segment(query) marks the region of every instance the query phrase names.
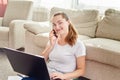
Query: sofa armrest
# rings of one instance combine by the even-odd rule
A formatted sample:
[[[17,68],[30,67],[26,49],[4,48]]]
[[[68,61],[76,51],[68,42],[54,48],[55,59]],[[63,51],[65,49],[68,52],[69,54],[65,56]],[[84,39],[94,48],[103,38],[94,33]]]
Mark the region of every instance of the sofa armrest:
[[[14,20],[12,21],[11,22],[9,26],[9,46],[12,48],[17,49],[23,47],[24,47],[25,39],[25,33],[24,24],[30,21],[26,20]],[[32,22],[31,20],[30,22]]]
[[[2,23],[3,17],[0,17],[0,26],[2,26]]]
[[[48,32],[52,29],[51,28],[48,21],[44,21],[46,22],[29,22],[24,24],[24,28],[30,32],[34,34],[45,33],[43,32]]]

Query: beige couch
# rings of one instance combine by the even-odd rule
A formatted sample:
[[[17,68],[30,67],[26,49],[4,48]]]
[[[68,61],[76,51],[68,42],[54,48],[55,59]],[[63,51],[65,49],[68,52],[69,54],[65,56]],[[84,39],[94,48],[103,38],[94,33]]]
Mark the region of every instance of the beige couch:
[[[105,13],[104,17],[100,19],[99,12],[100,11],[94,10],[73,10],[56,8],[52,8],[50,14],[51,15],[55,12],[60,10],[66,12],[70,17],[73,23],[76,27],[79,33],[79,39],[81,39],[85,44],[87,49],[86,66],[86,71],[85,76],[92,79],[93,80],[119,80],[120,78],[120,30],[120,12],[113,9],[109,9],[105,11]],[[51,29],[49,22],[45,21],[47,22],[38,22],[26,23],[24,26],[26,30],[26,36],[25,51],[30,53],[33,54],[40,54],[45,47],[46,44],[49,39],[48,38],[48,33]]]
[[[7,4],[6,10],[4,16],[5,17],[0,17],[0,48],[7,47],[13,48],[16,49],[23,47],[24,43],[24,36],[23,36],[25,32],[24,28],[23,27],[23,23],[24,25],[25,21],[28,21],[32,19],[32,15],[33,1],[29,0],[23,0],[25,1],[21,0],[23,1],[19,0],[12,0],[8,1],[8,6]],[[18,37],[19,35],[19,39]]]

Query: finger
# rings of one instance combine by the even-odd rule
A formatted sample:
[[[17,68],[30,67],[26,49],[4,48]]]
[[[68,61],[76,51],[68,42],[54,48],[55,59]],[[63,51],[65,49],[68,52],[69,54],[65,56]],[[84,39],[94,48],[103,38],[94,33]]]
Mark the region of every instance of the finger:
[[[58,79],[60,77],[56,76],[52,78],[54,79],[52,80]]]
[[[54,73],[52,73],[51,72],[50,77],[54,78],[52,77],[58,76]]]
[[[52,37],[53,36],[53,32],[52,31],[49,33],[49,37]]]
[[[50,37],[52,34],[52,30],[49,34]]]

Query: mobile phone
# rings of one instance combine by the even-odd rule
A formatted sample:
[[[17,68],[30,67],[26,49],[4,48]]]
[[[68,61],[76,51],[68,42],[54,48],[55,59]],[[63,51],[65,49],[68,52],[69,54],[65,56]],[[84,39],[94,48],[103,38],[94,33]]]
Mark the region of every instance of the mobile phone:
[[[58,37],[54,29],[53,28],[53,33],[56,38]]]

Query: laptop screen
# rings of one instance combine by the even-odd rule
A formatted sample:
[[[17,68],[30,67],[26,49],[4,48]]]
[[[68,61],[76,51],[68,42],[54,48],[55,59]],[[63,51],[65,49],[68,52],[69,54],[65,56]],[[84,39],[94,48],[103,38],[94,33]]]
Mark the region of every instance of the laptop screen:
[[[20,73],[29,77],[33,77],[38,79],[39,80],[50,80],[49,74],[47,68],[46,63],[44,59],[44,57],[40,56],[38,56],[30,54],[23,52],[8,48],[3,48],[3,50],[6,54],[11,65],[14,71]]]

